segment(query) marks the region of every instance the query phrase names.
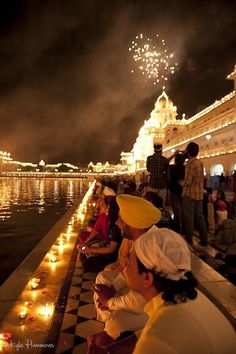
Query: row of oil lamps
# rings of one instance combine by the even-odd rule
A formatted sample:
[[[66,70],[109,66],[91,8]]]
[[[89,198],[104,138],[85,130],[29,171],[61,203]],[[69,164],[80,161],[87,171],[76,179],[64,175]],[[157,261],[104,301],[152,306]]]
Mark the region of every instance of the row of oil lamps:
[[[93,182],[90,186],[86,193],[75,214],[71,219],[68,224],[67,230],[65,234],[60,235],[56,242],[52,247],[56,246],[58,249],[58,253],[61,254],[63,253],[63,249],[70,240],[71,234],[73,231],[73,225],[76,219],[81,224],[84,222],[87,210],[88,201],[92,194],[94,188],[95,182]],[[38,314],[47,318],[51,317],[54,311],[54,305],[51,303],[47,303],[39,308]],[[41,279],[39,277],[35,277],[30,279],[26,287],[32,291],[32,297],[35,298],[37,293],[34,291],[40,289],[40,283]],[[56,251],[51,249],[46,256],[49,262],[51,270],[54,271],[56,263],[58,260]],[[33,305],[30,301],[25,301],[20,312],[18,314],[18,318],[21,320],[25,320],[28,316],[28,309]],[[2,351],[7,344],[7,343],[11,338],[11,333],[0,333],[0,351]],[[33,316],[28,319],[32,319],[33,321]],[[65,235],[65,237],[62,236]]]
[[[78,221],[82,223],[84,221],[86,212],[87,210],[87,206],[88,200],[90,197],[94,187],[94,182],[89,188],[83,199],[83,200],[80,204],[77,213],[77,217]],[[54,250],[50,250],[48,254],[48,257],[50,264],[51,269],[54,270],[55,268],[55,264],[58,260],[56,256],[56,252]],[[53,305],[49,306],[47,302],[46,305],[41,308],[39,314],[43,316],[50,316],[53,312]],[[35,290],[39,288],[40,286],[40,278],[32,278],[28,283],[29,286],[31,290]],[[71,234],[73,230],[73,225],[75,221],[75,217],[72,217],[68,225],[67,231],[66,234],[66,241],[69,242]],[[65,245],[65,240],[61,234],[55,245],[59,247],[59,253],[63,253],[63,249]],[[24,303],[25,307],[19,312],[18,317],[21,319],[25,319],[28,315],[27,311],[27,307],[31,305],[27,302]]]

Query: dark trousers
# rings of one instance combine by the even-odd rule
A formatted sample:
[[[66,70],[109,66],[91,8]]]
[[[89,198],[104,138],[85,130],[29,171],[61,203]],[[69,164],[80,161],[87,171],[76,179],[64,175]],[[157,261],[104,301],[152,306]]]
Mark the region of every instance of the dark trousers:
[[[182,232],[182,211],[182,198],[176,194],[172,193],[170,193],[170,198],[171,206],[173,211],[174,217],[174,229],[176,232],[181,234]]]
[[[108,353],[115,354],[129,354],[133,353],[137,340],[135,333],[129,332],[124,333],[119,337],[116,340],[111,337],[104,331],[103,331],[87,337],[88,347],[88,349],[87,354],[110,354]]]
[[[184,233],[186,241],[190,244],[192,244],[192,235],[194,230],[194,226],[195,224],[197,228],[199,232],[200,241],[204,243],[207,242],[207,230],[205,220],[203,213],[203,209],[202,200],[195,200],[189,197],[188,197],[183,196],[182,199],[183,221],[183,225]]]
[[[84,272],[95,272],[97,273],[103,270],[108,264],[112,263],[117,260],[117,257],[113,257],[112,255],[99,255],[87,256],[81,253],[80,252],[79,258]]]

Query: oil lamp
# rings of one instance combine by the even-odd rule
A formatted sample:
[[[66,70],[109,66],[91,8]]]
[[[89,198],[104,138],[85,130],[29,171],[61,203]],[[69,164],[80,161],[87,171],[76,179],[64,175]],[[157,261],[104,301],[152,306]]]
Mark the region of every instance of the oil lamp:
[[[67,233],[71,233],[72,231],[72,226],[70,224],[67,228]]]
[[[2,352],[6,346],[7,345],[6,341],[0,338],[0,352]]]
[[[63,238],[60,237],[58,243],[59,246],[63,246],[64,245],[64,241]]]
[[[52,263],[56,262],[57,260],[56,256],[54,251],[50,251],[49,256],[49,261]]]
[[[47,305],[42,306],[40,309],[39,314],[42,316],[48,317],[51,316],[53,311],[52,306],[48,305],[48,303],[45,304]]]
[[[56,263],[54,262],[55,263],[50,263],[50,268],[52,272],[54,272],[56,268]]]
[[[81,212],[78,216],[79,221],[83,222],[83,221],[85,217],[86,216],[82,213]]]
[[[24,310],[20,311],[18,315],[18,318],[21,319],[25,319],[27,316],[27,312],[24,308]]]
[[[40,278],[32,278],[29,283],[30,286],[32,290],[34,290],[38,288],[39,288]]]

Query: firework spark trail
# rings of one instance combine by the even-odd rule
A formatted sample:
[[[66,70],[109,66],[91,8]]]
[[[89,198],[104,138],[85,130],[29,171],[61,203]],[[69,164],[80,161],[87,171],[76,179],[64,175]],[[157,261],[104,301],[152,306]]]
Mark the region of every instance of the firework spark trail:
[[[136,37],[136,39],[132,43],[129,49],[138,68],[142,73],[145,77],[145,81],[152,80],[154,85],[163,83],[168,80],[169,74],[174,74],[177,63],[173,60],[174,55],[173,53],[169,54],[165,41],[160,39],[158,33],[154,39],[144,37],[142,33]],[[134,73],[135,69],[130,72]]]

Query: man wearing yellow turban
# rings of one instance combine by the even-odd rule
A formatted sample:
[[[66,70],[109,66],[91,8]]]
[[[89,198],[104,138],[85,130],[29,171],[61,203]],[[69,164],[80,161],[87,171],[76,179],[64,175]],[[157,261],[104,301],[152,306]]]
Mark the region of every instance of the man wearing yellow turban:
[[[103,345],[111,343],[125,331],[135,331],[141,329],[146,324],[147,316],[143,311],[146,301],[138,292],[128,289],[126,279],[121,271],[115,279],[108,272],[100,272],[96,280],[95,291],[95,303],[99,319],[105,322],[105,332],[103,332]],[[151,234],[158,237],[158,229],[155,225],[161,218],[161,212],[145,199],[138,197],[125,194],[120,194],[116,199],[119,206],[119,217],[117,223],[121,230],[124,238],[134,241],[140,237]],[[94,347],[96,340],[96,334],[88,339],[89,347]]]
[[[152,225],[157,223],[161,218],[161,212],[157,208],[153,206],[153,204],[142,198],[130,195],[122,194],[117,196],[117,202],[119,206],[120,210],[119,214],[124,223],[131,227],[136,229],[145,230],[151,227]]]
[[[145,301],[145,312],[149,317],[136,344],[134,336],[129,336],[125,340],[117,342],[107,335],[102,337],[106,341],[96,341],[96,334],[91,340],[90,345],[94,339],[94,350],[101,345],[104,349],[108,346],[108,352],[113,352],[112,348],[118,353],[150,354],[157,353],[171,354],[175,353],[188,354],[219,354],[223,353],[234,354],[236,345],[235,334],[233,327],[216,306],[204,295],[196,289],[197,281],[191,272],[191,256],[189,248],[185,240],[173,231],[165,228],[158,229],[150,224],[156,217],[155,210],[151,209],[149,205],[137,200],[128,199],[121,195],[117,200],[120,207],[120,219],[118,223],[126,237],[133,238],[134,244],[132,251],[124,271],[124,277],[130,290],[128,294],[139,294]],[[102,289],[98,288],[97,293],[102,292],[99,297],[102,304],[109,308],[113,306],[116,295],[112,294],[112,288],[110,294],[103,293]],[[150,220],[144,219],[143,208],[150,211]],[[139,329],[132,323],[127,323],[127,326],[133,324],[133,331]],[[90,350],[89,354],[100,352]],[[123,321],[129,319],[124,315]],[[121,300],[122,296],[118,296],[117,300]],[[136,218],[137,214],[141,218]]]

